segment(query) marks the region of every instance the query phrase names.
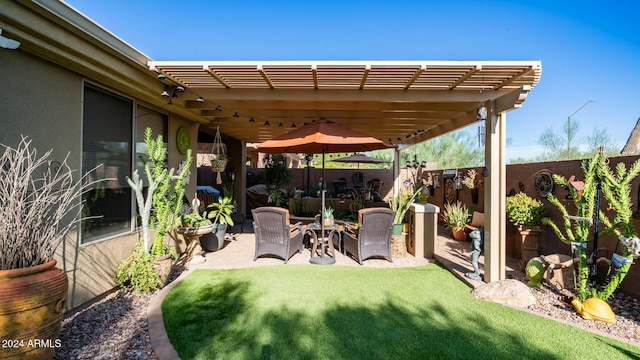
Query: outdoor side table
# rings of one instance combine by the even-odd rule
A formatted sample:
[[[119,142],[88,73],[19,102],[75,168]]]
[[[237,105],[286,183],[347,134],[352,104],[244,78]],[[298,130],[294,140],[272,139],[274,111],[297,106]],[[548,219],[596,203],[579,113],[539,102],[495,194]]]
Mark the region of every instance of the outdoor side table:
[[[317,223],[311,223],[306,226],[306,230],[314,239],[311,252],[312,252],[312,257],[314,257],[316,253],[318,244],[324,244],[328,247],[331,252],[331,256],[335,259],[335,252],[332,240],[336,235],[338,238],[339,249],[340,245],[341,238],[340,229],[338,224],[330,225],[331,226],[324,225],[324,234],[322,230],[322,225]],[[323,254],[321,249],[321,257],[327,256],[326,251]]]

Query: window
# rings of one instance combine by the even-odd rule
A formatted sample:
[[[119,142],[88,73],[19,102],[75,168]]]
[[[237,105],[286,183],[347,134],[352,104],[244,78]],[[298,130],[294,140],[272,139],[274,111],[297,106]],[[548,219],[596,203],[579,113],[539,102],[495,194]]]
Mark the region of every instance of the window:
[[[142,159],[148,159],[148,151],[144,139],[146,128],[152,128],[152,138],[156,139],[158,135],[162,135],[164,143],[167,144],[167,138],[168,132],[167,125],[168,121],[167,116],[142,105],[137,105],[136,110],[136,152],[135,163],[139,173],[145,184],[148,184],[144,170],[144,163]]]
[[[82,151],[83,173],[93,170],[90,179],[101,180],[85,196],[84,220],[81,227],[81,242],[85,243],[101,239],[119,233],[131,231],[132,211],[132,201],[131,190],[125,178],[131,174],[131,158],[132,120],[133,102],[129,100],[85,83],[83,110],[83,147]]]
[[[81,242],[86,243],[133,231],[133,209],[137,209],[134,197],[126,179],[131,176],[133,164],[138,168],[143,181],[147,184],[143,168],[142,158],[146,158],[147,151],[144,141],[144,132],[147,127],[152,128],[154,138],[160,134],[166,140],[168,119],[167,115],[157,112],[139,104],[135,106],[135,126],[133,121],[134,117],[134,102],[128,99],[89,84],[85,84],[83,111],[83,147],[82,151],[83,173],[93,170],[89,179],[100,180],[83,198],[85,205],[81,230]]]

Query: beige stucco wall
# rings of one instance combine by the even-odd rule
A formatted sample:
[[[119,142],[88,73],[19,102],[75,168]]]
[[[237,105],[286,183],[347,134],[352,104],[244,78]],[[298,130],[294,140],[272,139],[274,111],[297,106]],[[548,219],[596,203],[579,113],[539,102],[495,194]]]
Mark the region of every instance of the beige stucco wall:
[[[0,143],[15,146],[22,135],[28,135],[33,141],[33,145],[41,152],[53,149],[52,160],[61,161],[69,154],[68,163],[71,168],[81,169],[82,127],[82,94],[84,80],[100,85],[96,79],[89,79],[62,67],[48,62],[23,51],[17,50],[12,51],[0,49],[0,77],[4,89],[0,101],[0,123],[2,127],[0,134]],[[69,282],[66,310],[70,310],[90,301],[115,287],[114,276],[118,263],[131,253],[138,236],[135,232],[89,244],[79,245],[77,231],[69,234],[57,252],[58,267],[64,269],[68,276]],[[181,125],[189,128],[194,148],[197,137],[198,125],[192,121],[169,114],[169,165],[176,168],[187,157],[178,152],[176,142],[176,131]],[[192,180],[186,188],[186,194],[195,193],[196,179],[196,168],[194,163],[191,168],[192,172]],[[177,238],[175,243],[179,249],[185,245]]]

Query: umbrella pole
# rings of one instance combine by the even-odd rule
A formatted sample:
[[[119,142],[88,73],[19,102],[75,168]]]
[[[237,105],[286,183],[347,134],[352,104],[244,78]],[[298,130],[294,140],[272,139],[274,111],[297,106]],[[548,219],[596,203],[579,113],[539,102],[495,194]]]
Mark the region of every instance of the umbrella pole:
[[[310,259],[310,263],[324,265],[335,264],[335,259],[331,257],[325,256],[326,252],[326,242],[324,239],[325,234],[324,217],[323,219],[325,208],[325,196],[326,192],[325,185],[325,151],[323,147],[322,156],[322,169],[321,192],[321,232],[320,237],[322,242],[321,247],[321,257],[315,256]]]

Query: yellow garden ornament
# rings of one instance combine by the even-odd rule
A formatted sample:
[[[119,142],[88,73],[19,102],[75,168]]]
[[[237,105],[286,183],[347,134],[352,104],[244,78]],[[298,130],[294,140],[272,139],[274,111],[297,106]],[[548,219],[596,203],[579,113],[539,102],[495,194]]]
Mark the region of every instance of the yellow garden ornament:
[[[585,319],[602,321],[616,324],[616,319],[613,311],[607,302],[598,298],[588,298],[583,303],[578,299],[574,299],[571,304],[575,307],[577,312]]]

